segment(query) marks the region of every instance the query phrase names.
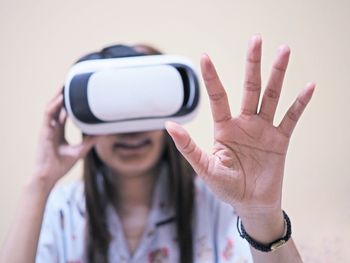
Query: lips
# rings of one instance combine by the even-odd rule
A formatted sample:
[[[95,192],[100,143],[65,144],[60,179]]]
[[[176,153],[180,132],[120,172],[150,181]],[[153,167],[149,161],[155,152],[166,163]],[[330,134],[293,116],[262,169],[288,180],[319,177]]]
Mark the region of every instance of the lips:
[[[142,139],[129,141],[118,142],[113,145],[114,149],[119,150],[117,149],[130,150],[137,150],[147,146],[151,144],[151,140],[147,138],[146,139]]]

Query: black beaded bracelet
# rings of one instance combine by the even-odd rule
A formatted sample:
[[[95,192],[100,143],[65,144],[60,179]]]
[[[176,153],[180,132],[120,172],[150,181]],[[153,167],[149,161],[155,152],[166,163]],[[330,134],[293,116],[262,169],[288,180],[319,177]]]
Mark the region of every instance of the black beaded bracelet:
[[[281,247],[282,246],[290,239],[291,235],[291,222],[287,214],[283,210],[283,214],[285,223],[285,233],[283,237],[276,240],[268,244],[263,244],[253,239],[246,231],[243,225],[242,221],[238,216],[237,221],[237,228],[239,233],[242,238],[246,239],[249,244],[254,248],[257,250],[264,252],[270,252],[275,250]]]

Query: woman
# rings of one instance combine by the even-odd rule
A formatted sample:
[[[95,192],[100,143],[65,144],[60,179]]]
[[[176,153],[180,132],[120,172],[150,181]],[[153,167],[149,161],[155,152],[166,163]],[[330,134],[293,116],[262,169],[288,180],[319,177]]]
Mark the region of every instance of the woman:
[[[14,223],[1,253],[2,262],[39,262],[214,262],[252,262],[246,248],[250,243],[253,262],[302,262],[291,238],[282,246],[281,238],[290,235],[290,222],[281,207],[282,183],[286,153],[292,132],[303,111],[310,100],[315,87],[312,83],[307,85],[289,109],[279,125],[275,128],[273,121],[290,52],[288,47],[282,46],[279,50],[258,110],[261,86],[260,65],[262,40],[258,35],[251,39],[248,49],[242,106],[238,117],[232,118],[226,93],[208,56],[201,57],[201,70],[210,101],[214,126],[214,144],[212,154],[204,153],[180,125],[170,122],[166,123],[167,132],[159,131],[91,137],[85,136],[81,144],[74,146],[69,145],[64,138],[65,113],[62,109],[63,99],[59,92],[48,105],[40,140],[36,170],[24,189],[21,204]],[[84,174],[84,187],[78,183],[55,191],[48,197],[54,185],[79,159],[85,157]],[[134,47],[143,53],[153,53],[145,47]],[[234,226],[238,215],[241,221],[238,231]],[[170,135],[182,157],[176,151],[167,133]],[[198,176],[194,180],[191,167]],[[44,221],[42,226],[45,205],[47,206]],[[239,238],[239,231],[247,241]],[[272,248],[274,252],[261,252]],[[81,196],[87,200],[81,203]]]

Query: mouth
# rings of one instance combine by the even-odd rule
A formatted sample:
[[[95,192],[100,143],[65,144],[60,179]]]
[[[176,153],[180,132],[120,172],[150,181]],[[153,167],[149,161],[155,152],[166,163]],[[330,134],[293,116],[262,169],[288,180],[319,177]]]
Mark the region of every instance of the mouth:
[[[126,142],[118,142],[113,145],[114,148],[117,149],[128,149],[133,150],[142,148],[151,144],[151,140],[149,139],[144,139],[142,140],[137,140]]]

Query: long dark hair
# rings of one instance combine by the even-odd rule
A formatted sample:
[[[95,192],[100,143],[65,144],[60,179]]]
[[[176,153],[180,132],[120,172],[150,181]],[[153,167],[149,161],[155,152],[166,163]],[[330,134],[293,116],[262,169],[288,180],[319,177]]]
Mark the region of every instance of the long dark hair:
[[[106,207],[113,199],[116,189],[112,189],[112,183],[106,174],[104,165],[93,148],[84,159],[84,168],[83,172],[87,213],[86,238],[86,250],[85,254],[87,262],[92,263],[108,263],[108,251],[111,238],[108,228],[106,216]],[[193,259],[192,221],[194,208],[194,172],[192,168],[179,152],[176,148],[170,136],[165,131],[165,145],[163,154],[159,162],[166,162],[169,173],[169,180],[168,191],[176,213],[175,222],[180,258],[180,263],[191,263]],[[100,52],[92,53],[83,57],[78,61],[126,56],[147,55],[162,54],[156,49],[147,45],[136,45],[131,48],[136,52],[134,53],[127,50],[125,54],[120,54],[121,48],[117,45],[118,53],[115,52],[115,46],[105,48]]]

